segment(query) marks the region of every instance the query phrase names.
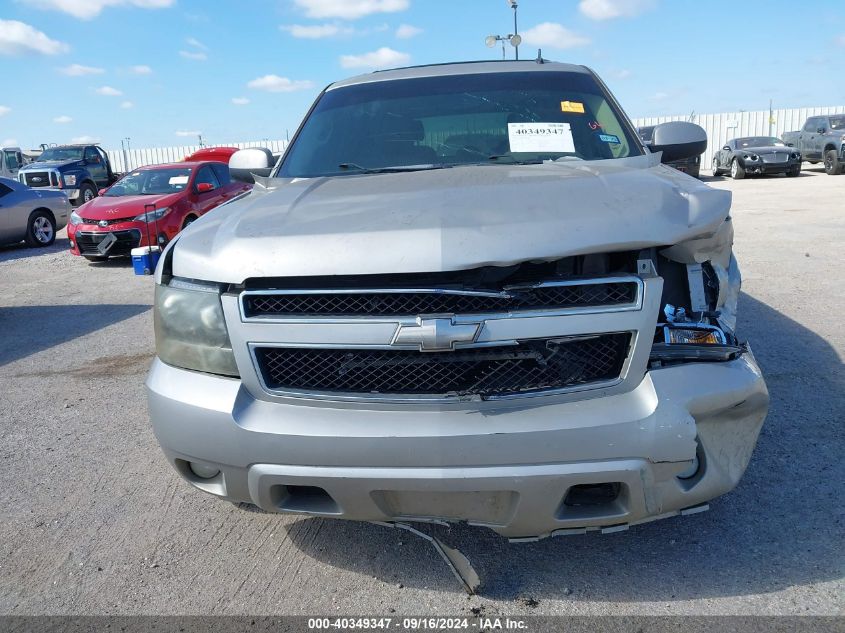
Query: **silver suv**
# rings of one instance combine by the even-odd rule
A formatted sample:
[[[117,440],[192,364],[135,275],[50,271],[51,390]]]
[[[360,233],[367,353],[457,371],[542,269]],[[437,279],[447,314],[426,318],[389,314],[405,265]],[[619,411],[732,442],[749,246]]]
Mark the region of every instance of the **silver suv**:
[[[517,540],[594,529],[612,531],[654,519],[702,511],[709,500],[734,488],[747,465],[768,408],[768,391],[751,351],[734,333],[740,275],[731,248],[730,196],[666,166],[641,143],[632,125],[600,79],[589,68],[539,61],[439,65],[380,72],[332,84],[322,92],[269,178],[257,177],[253,192],[199,219],[166,249],[157,272],[155,319],[157,354],[147,382],[153,428],[171,464],[195,487],[229,501],[253,503],[268,511],[373,521],[465,521]],[[686,122],[657,126],[651,148],[670,160],[701,154],[707,143],[702,129]],[[246,149],[231,158],[235,174],[269,168],[267,153]]]

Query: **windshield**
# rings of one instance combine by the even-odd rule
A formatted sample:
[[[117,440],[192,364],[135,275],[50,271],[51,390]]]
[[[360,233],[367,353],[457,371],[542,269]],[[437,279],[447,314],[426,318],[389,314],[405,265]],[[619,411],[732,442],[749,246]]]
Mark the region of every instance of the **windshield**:
[[[831,116],[830,120],[831,130],[841,130],[845,129],[845,116]]]
[[[188,168],[166,168],[162,169],[146,169],[129,173],[106,191],[105,195],[111,197],[139,195],[157,195],[177,193],[186,189],[192,169]]]
[[[81,160],[83,155],[83,147],[58,147],[56,148],[48,148],[38,157],[37,161],[58,161]]]
[[[629,126],[593,77],[583,72],[516,72],[406,79],[367,83],[328,90],[320,98],[286,154],[278,175],[285,177],[317,177],[380,170],[447,167],[469,164],[508,164],[563,159],[591,160],[621,158],[643,153]]]
[[[738,148],[758,147],[779,146],[785,146],[784,142],[778,138],[774,137],[746,137],[737,139],[736,142]]]

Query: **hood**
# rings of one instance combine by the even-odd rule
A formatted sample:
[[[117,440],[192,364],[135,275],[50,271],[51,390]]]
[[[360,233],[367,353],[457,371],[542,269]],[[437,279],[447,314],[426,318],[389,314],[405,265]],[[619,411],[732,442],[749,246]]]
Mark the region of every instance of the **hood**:
[[[257,185],[251,194],[197,220],[173,246],[173,273],[178,276],[238,284],[251,277],[311,276],[450,271],[489,265],[507,265],[532,260],[551,260],[573,255],[663,246],[714,233],[729,213],[731,193],[715,189],[660,163],[660,153],[627,159],[553,163],[526,166],[486,165],[389,174],[357,175],[269,182],[270,188]]]
[[[36,161],[23,166],[20,171],[34,171],[48,169],[57,169],[65,167],[77,167],[82,168],[84,165],[82,160],[66,160],[64,161]]]
[[[133,218],[143,213],[146,205],[154,204],[157,209],[174,205],[182,196],[182,192],[158,195],[116,196],[103,196],[97,197],[81,206],[77,211],[79,215],[87,219],[98,220],[114,220],[126,218]]]

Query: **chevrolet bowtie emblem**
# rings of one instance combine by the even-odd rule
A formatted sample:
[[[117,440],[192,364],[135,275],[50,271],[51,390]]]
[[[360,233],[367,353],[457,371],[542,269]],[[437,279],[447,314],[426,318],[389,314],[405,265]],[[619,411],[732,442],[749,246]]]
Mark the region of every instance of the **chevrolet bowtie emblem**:
[[[454,349],[456,343],[470,343],[474,341],[480,328],[481,323],[454,324],[450,318],[419,318],[416,324],[410,325],[400,325],[392,341],[392,345],[401,346],[413,346],[424,352],[441,351],[450,351]]]

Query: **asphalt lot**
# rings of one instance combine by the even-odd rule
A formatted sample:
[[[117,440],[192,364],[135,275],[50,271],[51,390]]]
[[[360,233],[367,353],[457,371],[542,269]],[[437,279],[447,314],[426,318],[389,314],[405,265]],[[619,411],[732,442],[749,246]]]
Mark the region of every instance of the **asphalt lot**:
[[[750,341],[768,381],[773,403],[747,474],[736,491],[711,503],[711,512],[639,526],[622,533],[549,539],[533,544],[510,544],[491,532],[476,528],[429,529],[467,555],[483,580],[480,596],[467,597],[429,544],[402,531],[367,524],[263,514],[217,501],[185,484],[164,460],[147,421],[143,381],[154,352],[152,329],[152,278],[134,276],[129,261],[92,265],[69,254],[64,230],[49,250],[0,247],[0,614],[390,614],[512,614],[845,614],[845,512],[836,487],[843,481],[845,392],[842,270],[845,266],[845,177],[829,177],[810,167],[799,179],[712,180],[713,186],[733,190],[737,254],[744,276],[739,333]]]

